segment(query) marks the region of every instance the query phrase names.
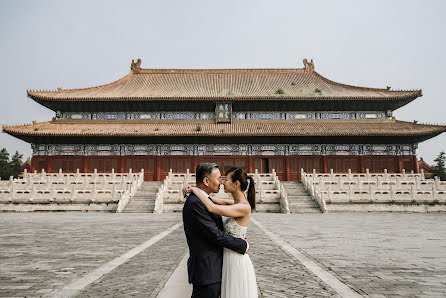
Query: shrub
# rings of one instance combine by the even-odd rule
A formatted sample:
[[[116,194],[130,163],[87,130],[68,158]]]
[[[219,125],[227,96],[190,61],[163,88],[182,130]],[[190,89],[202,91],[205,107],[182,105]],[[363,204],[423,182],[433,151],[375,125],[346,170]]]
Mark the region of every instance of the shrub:
[[[281,88],[280,88],[276,90],[275,94],[279,94],[280,95],[285,93],[283,89]]]

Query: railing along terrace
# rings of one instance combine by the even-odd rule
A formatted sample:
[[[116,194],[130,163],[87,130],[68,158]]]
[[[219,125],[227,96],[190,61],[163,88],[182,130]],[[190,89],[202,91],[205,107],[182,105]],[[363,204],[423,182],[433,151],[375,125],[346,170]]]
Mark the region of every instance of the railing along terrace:
[[[415,203],[443,204],[446,203],[446,181],[440,181],[437,177],[434,179],[425,179],[423,172],[416,174],[412,173],[408,174],[404,171],[400,174],[389,174],[385,169],[384,173],[371,173],[367,170],[365,174],[358,175],[352,174],[350,170],[347,174],[336,174],[332,171],[328,174],[305,173],[302,168],[301,172],[302,182],[311,195],[318,203],[323,205],[327,202],[338,203]]]
[[[28,173],[25,169],[23,178],[15,179],[12,177],[5,183],[0,184],[0,202],[5,203],[76,203],[84,204],[89,203],[121,203],[120,201],[128,196],[132,196],[136,190],[142,183],[144,175],[143,170],[139,173],[125,173],[115,174],[114,172],[105,174],[99,173],[95,170],[94,173],[80,173],[78,169],[76,173],[64,173],[60,170],[59,173],[50,173],[40,172]]]

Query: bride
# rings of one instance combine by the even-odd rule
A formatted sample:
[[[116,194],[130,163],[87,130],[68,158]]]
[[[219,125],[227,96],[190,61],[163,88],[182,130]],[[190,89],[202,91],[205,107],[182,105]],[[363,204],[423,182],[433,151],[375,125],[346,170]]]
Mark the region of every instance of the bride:
[[[228,217],[224,219],[224,231],[234,237],[245,238],[251,214],[251,210],[255,210],[255,191],[254,180],[243,169],[237,168],[231,168],[226,173],[226,179],[224,183],[224,187],[225,193],[230,193],[234,201],[230,200],[207,197],[195,187],[185,186],[184,192],[193,192],[203,203],[209,212]],[[222,298],[235,298],[239,297],[254,298],[258,297],[255,273],[251,260],[248,254],[242,255],[224,247],[223,256],[221,295]],[[247,197],[244,195],[247,189]]]

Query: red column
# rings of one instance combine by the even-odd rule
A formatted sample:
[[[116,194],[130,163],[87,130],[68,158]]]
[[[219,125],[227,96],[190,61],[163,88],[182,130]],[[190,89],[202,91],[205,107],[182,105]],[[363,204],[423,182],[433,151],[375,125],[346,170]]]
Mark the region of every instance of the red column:
[[[119,171],[120,173],[124,173],[126,170],[126,156],[121,156],[119,160]]]
[[[89,168],[88,165],[88,160],[89,160],[88,156],[83,156],[82,159],[82,171],[83,173],[87,173]]]
[[[420,171],[418,162],[417,157],[415,154],[413,157],[413,168],[415,173],[419,173]]]
[[[322,156],[322,163],[321,167],[322,173],[326,173],[328,172],[327,157],[328,156]]]
[[[50,156],[46,156],[45,159],[46,167],[46,171],[49,173],[55,172],[53,170],[53,160]],[[41,172],[41,169],[40,170]]]
[[[248,156],[247,160],[248,162],[247,168],[249,173],[253,173],[255,169],[254,168],[254,160],[253,156]]]
[[[398,156],[397,159],[396,167],[397,173],[401,173],[402,172],[403,164],[402,166],[403,161],[402,160],[402,156]]]
[[[161,181],[161,156],[156,156],[155,163],[155,181]]]
[[[290,156],[285,156],[285,166],[284,181],[290,181],[291,179],[291,167],[290,169],[291,164],[290,160]]]
[[[31,159],[31,171],[34,172],[34,170],[37,170],[38,162],[35,156],[32,156]]]
[[[394,169],[392,170],[396,173],[398,173],[399,169],[398,164],[398,156],[394,156],[393,159],[394,165]]]
[[[192,165],[192,169],[190,169],[190,171],[195,173],[195,171],[197,167],[199,162],[198,160],[198,156],[193,156]]]

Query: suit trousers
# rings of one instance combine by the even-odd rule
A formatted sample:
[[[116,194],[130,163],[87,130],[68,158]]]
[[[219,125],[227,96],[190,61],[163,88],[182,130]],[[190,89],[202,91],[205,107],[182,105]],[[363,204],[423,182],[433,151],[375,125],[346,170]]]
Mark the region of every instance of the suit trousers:
[[[193,290],[191,298],[216,298],[220,297],[221,289],[221,282],[211,284],[207,285],[193,285]]]

